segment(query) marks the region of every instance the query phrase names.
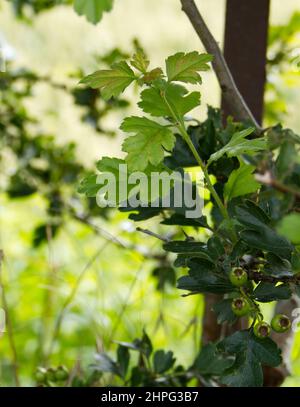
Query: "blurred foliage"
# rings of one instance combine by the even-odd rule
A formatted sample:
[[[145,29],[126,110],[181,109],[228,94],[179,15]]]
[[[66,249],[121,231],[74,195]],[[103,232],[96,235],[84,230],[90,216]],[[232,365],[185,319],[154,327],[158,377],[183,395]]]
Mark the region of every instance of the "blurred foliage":
[[[269,43],[267,67],[266,99],[265,108],[265,120],[268,125],[275,122],[283,122],[288,114],[288,110],[286,96],[286,91],[287,87],[292,88],[298,88],[300,84],[300,12],[295,12],[291,17],[287,24],[278,26],[271,26],[269,34]]]
[[[99,90],[76,84],[70,86],[70,78],[64,83],[53,83],[52,79],[11,65],[0,77],[1,185],[1,245],[5,253],[1,285],[12,327],[0,338],[2,347],[0,377],[1,384],[13,385],[19,377],[22,385],[64,386],[125,385],[184,386],[188,384],[210,386],[233,364],[232,343],[224,341],[200,349],[203,296],[193,296],[184,302],[174,288],[178,275],[186,274],[188,264],[192,274],[190,244],[196,243],[199,256],[193,269],[208,265],[200,261],[202,256],[209,256],[226,271],[228,267],[216,239],[209,239],[213,225],[218,225],[221,236],[227,229],[222,225],[219,210],[206,193],[204,217],[190,221],[172,208],[138,209],[127,208],[121,213],[100,209],[92,198],[84,198],[76,193],[77,182],[91,170],[84,168],[77,156],[76,145],[72,143],[60,143],[56,136],[43,131],[43,117],[32,117],[25,102],[35,96],[35,88],[40,82],[72,96],[73,103],[81,107],[81,120],[94,129],[97,134],[115,135],[103,126],[102,119],[112,110],[127,108],[129,102],[119,96],[105,101]],[[269,124],[282,120],[285,106],[278,82],[295,86],[298,82],[297,57],[294,53],[299,31],[299,15],[295,14],[288,25],[271,28],[266,119]],[[263,172],[272,169],[282,184],[297,189],[299,185],[299,138],[291,131],[278,126],[268,130],[269,154],[248,155],[245,161]],[[229,204],[230,216],[237,217],[235,208],[240,208],[248,216],[272,216],[272,223],[266,227],[269,239],[278,239],[275,228],[292,240],[294,219],[282,216],[294,208],[293,194],[274,192],[266,185],[256,208],[237,195]],[[209,108],[207,120],[188,127],[189,136],[205,161],[216,151],[222,149],[235,133],[245,129],[244,125],[230,121],[224,127],[218,109]],[[229,179],[239,168],[238,158],[225,156],[211,163],[210,172],[216,189],[221,196]],[[47,1],[13,0],[13,5],[17,15],[28,21],[34,14],[71,1]],[[193,168],[196,163],[177,132],[174,153],[166,157],[164,163],[169,168]],[[254,245],[246,250],[242,243],[234,248],[232,256],[257,255],[282,271],[277,257],[264,253],[265,247]],[[155,240],[132,233],[136,229],[131,220],[137,221],[176,242],[164,245],[164,252]],[[129,55],[118,48],[97,58],[101,68],[124,60],[129,61]],[[225,299],[215,309],[219,321],[236,321]],[[293,353],[293,374],[300,377],[298,337]],[[253,348],[258,345],[250,335],[236,338],[235,347],[245,342]],[[76,83],[86,74],[79,69],[70,76]],[[162,73],[154,71],[146,79],[150,82]],[[298,264],[295,258],[287,260],[293,268]],[[264,312],[272,312],[272,305],[263,306]],[[135,53],[140,49],[140,44],[134,42]],[[99,17],[87,15],[95,23]],[[208,287],[216,281],[205,281]],[[291,73],[290,62],[294,64]]]

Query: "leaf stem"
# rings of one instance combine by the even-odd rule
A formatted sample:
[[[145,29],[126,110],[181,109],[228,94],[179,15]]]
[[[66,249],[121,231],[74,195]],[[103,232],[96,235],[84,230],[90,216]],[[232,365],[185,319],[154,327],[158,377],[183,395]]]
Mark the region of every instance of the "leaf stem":
[[[223,218],[229,220],[229,215],[226,208],[225,207],[215,189],[210,179],[209,174],[205,165],[203,161],[197,151],[188,133],[187,132],[183,123],[179,123],[180,124],[176,125],[185,141],[188,145],[198,164],[202,170],[204,174],[205,180],[207,184],[207,186],[222,214]]]
[[[230,220],[230,218],[227,209],[220,198],[213,185],[210,179],[208,171],[206,166],[197,151],[185,127],[184,121],[183,117],[178,116],[167,99],[165,92],[162,92],[162,96],[175,122],[175,125],[191,151],[201,169],[202,169],[207,186],[207,187],[214,199],[222,215],[225,220]],[[235,243],[237,240],[234,230],[232,230],[231,238]]]

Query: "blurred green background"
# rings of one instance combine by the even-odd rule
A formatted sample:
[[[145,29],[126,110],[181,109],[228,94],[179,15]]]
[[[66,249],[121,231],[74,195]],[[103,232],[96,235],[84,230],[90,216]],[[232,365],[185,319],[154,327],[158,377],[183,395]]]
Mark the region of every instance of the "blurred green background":
[[[160,243],[154,239],[137,233],[133,222],[125,215],[113,210],[92,220],[98,229],[92,228],[67,216],[54,239],[48,234],[46,241],[37,247],[32,246],[33,229],[47,221],[49,214],[45,197],[40,192],[13,200],[5,191],[5,178],[15,172],[15,160],[1,160],[0,245],[4,252],[3,285],[12,326],[14,347],[7,332],[0,339],[0,385],[14,385],[13,366],[17,361],[22,385],[34,385],[33,372],[37,366],[46,363],[57,365],[64,364],[71,368],[77,363],[85,367],[92,362],[94,353],[98,350],[112,351],[115,347],[113,340],[131,341],[146,328],[156,347],[166,347],[174,351],[177,359],[187,367],[199,348],[203,303],[201,295],[182,299],[174,284],[167,284],[162,291],[157,290],[158,281],[153,272],[158,262],[147,258],[150,254],[159,253]],[[106,54],[116,47],[127,53],[132,53],[134,39],[138,38],[154,66],[163,64],[164,59],[172,53],[203,48],[179,6],[179,0],[116,0],[113,13],[106,14],[100,24],[95,26],[75,14],[71,8],[62,6],[40,13],[29,22],[16,18],[8,1],[0,0],[0,42],[14,68],[27,68],[57,83],[65,83],[70,86],[77,86],[78,78],[70,76],[76,69],[88,74],[99,67],[99,56]],[[97,131],[81,119],[83,108],[75,104],[67,92],[46,83],[34,84],[32,95],[26,98],[26,107],[39,122],[35,125],[46,134],[54,135],[58,146],[71,141],[76,142],[76,158],[84,167],[92,169],[96,160],[106,155],[121,155],[122,134],[118,133],[118,126],[124,116],[135,112],[134,103],[123,109],[113,110],[100,120],[105,131]],[[269,79],[280,91],[280,96],[287,106],[279,105],[278,110],[285,108],[284,125],[300,132],[300,83],[299,76],[286,69],[281,72],[272,72]],[[222,43],[224,26],[225,0],[199,1],[199,6],[218,41]],[[219,106],[220,93],[213,73],[206,73],[202,88],[203,107],[195,114],[199,118],[205,118],[206,105]],[[271,25],[286,24],[293,13],[300,9],[298,0],[272,0]],[[293,353],[293,376],[286,381],[285,385],[300,386],[299,335]],[[126,92],[125,97],[132,102],[136,100],[135,92]],[[300,49],[300,35],[293,46]],[[110,131],[117,131],[114,137],[106,134]],[[161,225],[158,230],[162,233],[168,232]],[[147,227],[147,222],[142,222],[141,227]],[[152,230],[158,227],[151,223]],[[57,331],[57,320],[61,327]]]

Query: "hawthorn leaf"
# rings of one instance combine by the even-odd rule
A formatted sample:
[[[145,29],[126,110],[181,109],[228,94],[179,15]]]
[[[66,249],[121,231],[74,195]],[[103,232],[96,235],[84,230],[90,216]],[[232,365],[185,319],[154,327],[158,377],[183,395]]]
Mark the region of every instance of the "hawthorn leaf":
[[[92,365],[93,368],[98,371],[111,373],[116,375],[121,376],[121,375],[118,364],[113,360],[105,353],[97,353],[95,356],[96,363]]]
[[[225,186],[224,193],[224,197],[227,202],[234,198],[252,193],[257,191],[260,185],[255,179],[253,174],[255,167],[250,165],[242,164],[239,169],[233,170]]]
[[[97,175],[95,174],[90,174],[81,180],[79,185],[77,189],[78,193],[84,194],[88,197],[94,197],[96,196],[99,189],[99,185],[97,185]]]
[[[202,242],[190,241],[170,241],[172,242],[165,243],[163,246],[164,250],[174,253],[178,253],[189,254],[198,253],[204,250],[205,250],[205,246]]]
[[[183,214],[177,213],[176,213],[167,218],[166,218],[161,222],[159,222],[163,225],[169,225],[186,226],[201,227],[209,229],[209,224],[208,226],[207,220],[205,216],[201,216],[200,218],[186,218]]]
[[[117,351],[117,360],[121,377],[124,378],[126,377],[126,374],[128,370],[130,359],[130,354],[128,349],[129,348],[121,345],[119,345]]]
[[[289,241],[282,236],[278,235],[271,227],[265,223],[269,223],[269,218],[261,208],[253,203],[250,204],[250,201],[246,201],[245,205],[236,207],[235,211],[237,215],[236,217],[239,223],[246,228],[240,232],[240,236],[243,242],[244,242],[251,247],[261,250],[273,253],[276,255],[289,260],[293,251],[293,247]]]
[[[201,375],[205,376],[209,375],[210,376],[218,376],[222,375],[225,371],[233,365],[234,361],[233,357],[227,357],[217,350],[216,344],[212,343],[209,343],[202,348],[198,356],[195,361],[194,366]]]
[[[153,82],[157,80],[162,79],[163,75],[163,72],[161,68],[157,67],[148,72],[145,73],[141,79],[143,83],[147,84],[148,85],[152,84]]]
[[[220,349],[236,357],[235,364],[221,377],[221,382],[227,385],[235,387],[259,387],[263,385],[263,377],[262,366],[277,367],[282,361],[280,349],[277,347],[276,343],[269,338],[260,339],[254,336],[253,331],[245,330],[243,331],[239,331],[221,341],[218,345]]]
[[[142,49],[139,48],[135,54],[133,56],[132,60],[130,61],[131,65],[137,69],[139,71],[144,74],[146,74],[148,68],[150,63]]]
[[[164,149],[171,151],[174,147],[176,139],[171,130],[168,128],[144,117],[134,117],[134,116],[125,119],[121,126],[121,129],[126,132],[133,132],[137,135],[129,137],[125,140],[122,146],[122,150],[128,153],[126,161],[130,170],[137,171],[143,171],[147,166],[150,163],[156,166],[162,162],[164,158]]]
[[[153,364],[155,373],[161,374],[167,371],[172,368],[176,360],[172,351],[165,352],[164,350],[158,350],[154,353],[153,358]]]
[[[285,277],[289,277],[293,276],[292,264],[287,259],[283,259],[273,253],[268,253],[266,257],[267,263],[264,267],[264,272],[268,274],[277,278]]]
[[[225,299],[213,305],[213,311],[215,312],[217,316],[217,320],[218,324],[223,324],[221,323],[227,322],[232,325],[237,320],[237,316],[233,313],[231,305],[232,303],[232,299]]]
[[[198,72],[201,71],[206,71],[210,69],[208,63],[212,61],[212,56],[208,54],[200,54],[196,51],[193,52],[187,53],[180,52],[173,55],[169,57],[166,61],[166,69],[169,82],[170,81],[178,81],[190,83],[194,84],[202,82],[201,77]]]
[[[157,117],[173,117],[173,114],[180,118],[200,104],[200,92],[195,92],[189,93],[183,86],[171,83],[167,83],[163,80],[154,81],[156,85],[144,90],[141,94],[141,100],[138,104],[143,111]]]
[[[124,91],[136,78],[136,77],[133,71],[130,67],[125,61],[121,61],[116,63],[112,65],[112,69],[108,70],[100,70],[93,73],[83,78],[80,82],[89,86],[94,89],[101,89],[101,93],[104,99],[109,99],[114,96],[115,97]]]
[[[110,11],[112,9],[113,5],[113,0],[74,0],[74,8],[78,15],[83,16],[81,15],[85,15],[88,21],[94,24],[98,23],[102,18],[104,12]]]
[[[283,258],[290,259],[293,248],[292,246],[285,238],[278,235],[270,227],[265,226],[258,230],[250,230],[248,229],[241,231],[240,236],[243,241],[251,247],[276,254]]]
[[[208,161],[208,165],[226,155],[229,157],[235,157],[244,154],[249,154],[266,149],[267,144],[266,138],[262,137],[263,138],[258,138],[251,140],[245,138],[254,132],[255,128],[249,128],[242,131],[238,132],[234,134],[229,142],[222,148],[210,156]]]
[[[225,294],[233,291],[233,286],[225,276],[217,272],[216,268],[214,263],[209,260],[201,258],[194,258],[188,262],[189,270],[189,276],[184,276],[179,279],[177,283],[177,288],[195,292],[204,293],[204,292]]]
[[[286,300],[290,298],[292,293],[290,288],[286,285],[285,284],[281,284],[276,286],[274,283],[260,282],[255,289],[253,293],[254,298],[258,301],[263,303],[281,300]]]

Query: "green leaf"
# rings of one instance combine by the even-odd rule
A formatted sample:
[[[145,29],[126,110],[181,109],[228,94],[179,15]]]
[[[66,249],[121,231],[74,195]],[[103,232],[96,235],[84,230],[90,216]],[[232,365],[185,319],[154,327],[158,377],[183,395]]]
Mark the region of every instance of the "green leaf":
[[[186,218],[184,215],[175,213],[168,218],[164,219],[161,223],[163,225],[168,225],[187,226],[209,228],[206,217],[202,216],[199,218]]]
[[[289,242],[284,238],[276,234],[271,228],[265,226],[260,230],[243,230],[240,234],[241,239],[247,244],[251,247],[261,250],[271,252],[280,256],[284,258],[289,259],[293,250],[293,248]]]
[[[204,346],[195,361],[194,366],[201,375],[205,376],[209,375],[210,376],[219,376],[223,374],[225,370],[226,370],[232,366],[235,359],[226,357],[221,353],[218,350],[215,344],[211,343]]]
[[[215,236],[212,236],[207,242],[207,247],[209,254],[214,260],[218,260],[219,258],[225,254],[224,246],[222,242],[219,237]]]
[[[103,98],[108,99],[114,96],[115,97],[124,91],[136,78],[136,77],[133,71],[125,61],[121,61],[112,65],[112,70],[100,70],[93,73],[84,78],[79,82],[89,86],[94,89],[100,88]]]
[[[217,316],[217,320],[218,324],[223,324],[221,323],[227,322],[232,325],[237,319],[236,315],[233,313],[231,305],[232,303],[232,299],[226,299],[217,303],[213,306],[213,310],[216,314]]]
[[[120,373],[119,368],[116,362],[111,359],[106,353],[97,353],[95,357],[96,363],[92,365],[93,368],[98,371],[112,373],[120,376]]]
[[[198,72],[201,71],[205,71],[209,70],[208,62],[212,62],[212,56],[208,54],[200,54],[196,51],[187,53],[180,52],[174,55],[169,57],[166,61],[166,69],[169,82],[170,81],[178,81],[190,83],[194,84],[201,83],[201,78]]]
[[[155,373],[161,374],[169,370],[174,364],[176,359],[173,356],[173,352],[170,351],[166,352],[163,350],[159,350],[157,351],[156,351],[153,357],[153,361],[154,369]]]
[[[139,48],[135,54],[133,56],[132,60],[130,61],[131,65],[141,72],[142,73],[146,73],[150,63],[145,54],[143,50]]]
[[[117,351],[117,360],[119,368],[120,373],[123,378],[125,378],[127,373],[130,359],[130,355],[129,352],[128,347],[127,347],[120,345],[119,344]]]
[[[214,263],[208,260],[200,258],[194,258],[188,262],[189,267],[189,276],[184,276],[179,279],[176,286],[180,289],[196,292],[202,293],[206,292],[213,293],[226,293],[234,291],[232,285],[229,281],[225,276],[217,272]]]
[[[278,278],[285,277],[289,277],[293,276],[292,266],[290,262],[286,259],[283,259],[272,253],[268,253],[266,257],[267,263],[264,267],[264,272],[274,277]]]
[[[77,13],[81,16],[81,15],[85,15],[88,21],[89,21],[94,24],[98,23],[102,18],[102,16],[105,11],[109,11],[112,9],[113,5],[113,0],[74,0],[74,8]]]
[[[157,117],[172,117],[173,113],[178,117],[182,117],[191,110],[200,105],[200,92],[193,92],[187,95],[188,91],[182,86],[171,83],[166,83],[163,79],[155,82],[157,85],[145,90],[141,93],[141,100],[138,104],[143,111]]]
[[[186,241],[172,241],[164,244],[163,247],[165,251],[168,251],[174,253],[182,253],[186,254],[190,253],[192,254],[194,253],[198,253],[204,250],[205,250],[205,244],[201,242],[190,241],[188,240]]]
[[[228,144],[227,144],[222,148],[210,156],[208,161],[208,165],[215,161],[219,160],[220,158],[226,154],[229,157],[234,157],[239,156],[243,154],[250,154],[262,150],[266,149],[267,143],[265,138],[258,138],[251,140],[246,139],[246,137],[254,132],[255,128],[251,128],[235,133],[232,137]]]
[[[224,197],[227,202],[236,197],[252,193],[257,191],[260,185],[255,179],[253,174],[255,167],[250,165],[243,164],[236,170],[232,171],[228,180],[225,186],[224,193]]]
[[[283,236],[287,238],[293,243],[299,246],[300,242],[300,214],[292,213],[283,218],[277,228],[278,233]]]
[[[96,196],[99,189],[99,185],[97,185],[97,175],[95,174],[91,174],[82,179],[77,189],[79,193],[84,194],[88,197],[94,197]]]
[[[171,151],[175,144],[175,137],[170,129],[144,117],[131,117],[126,119],[125,119],[121,126],[121,129],[126,132],[133,132],[137,135],[128,138],[123,142],[122,150],[128,153],[126,160],[130,170],[135,171],[143,171],[147,166],[150,163],[156,166],[164,160],[164,149]]]
[[[293,247],[284,237],[280,236],[264,222],[269,222],[269,219],[262,209],[249,201],[247,201],[245,205],[235,208],[237,219],[241,224],[246,226],[246,229],[240,232],[240,236],[243,241],[251,247],[261,250],[273,253],[286,259],[290,259]]]
[[[262,366],[277,367],[281,362],[281,352],[275,343],[269,338],[262,339],[256,338],[252,331],[247,330],[237,332],[221,341],[218,346],[222,350],[236,356],[236,359],[234,364],[223,376],[221,380],[224,384],[235,387],[259,387],[263,385],[263,377]]]
[[[271,283],[262,282],[258,284],[253,293],[253,296],[257,301],[265,303],[268,302],[282,300],[286,300],[290,298],[292,293],[290,289],[287,285],[283,284],[279,285],[276,286],[275,284]]]

